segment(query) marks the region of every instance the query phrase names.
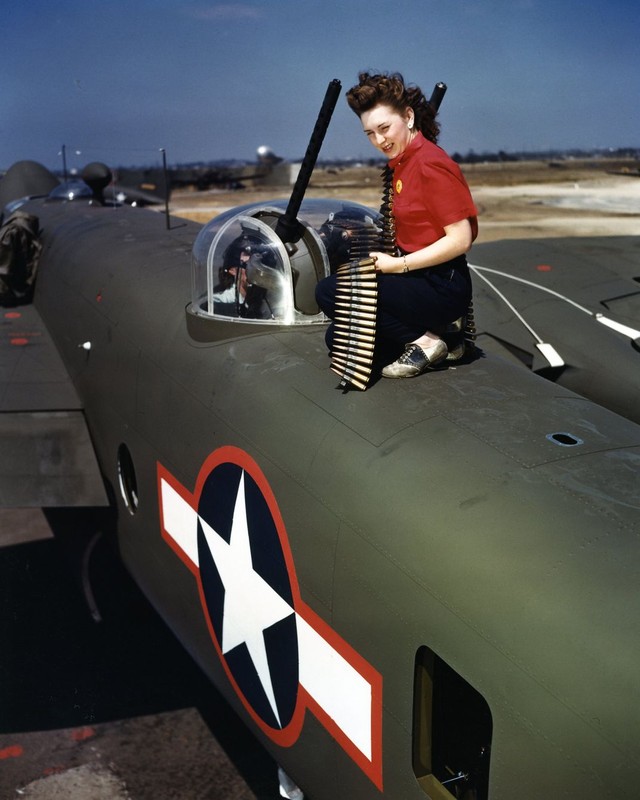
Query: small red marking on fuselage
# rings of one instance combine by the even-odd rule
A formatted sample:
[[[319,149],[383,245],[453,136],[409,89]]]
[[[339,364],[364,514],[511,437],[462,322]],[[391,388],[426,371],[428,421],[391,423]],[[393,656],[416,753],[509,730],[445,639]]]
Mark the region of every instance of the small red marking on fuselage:
[[[47,777],[54,775],[60,774],[66,771],[70,767],[63,765],[55,765],[44,769],[42,774]]]
[[[10,340],[10,344],[14,346],[24,346],[28,344],[29,344],[29,339],[24,337],[15,337],[11,339]]]
[[[537,271],[546,272],[552,271],[553,267],[551,265],[541,264],[542,265],[537,265],[536,268]]]
[[[7,747],[0,750],[0,760],[11,758],[16,758],[22,756],[24,752],[23,747],[19,745],[12,745]]]
[[[4,316],[5,316],[6,319],[17,319],[21,318],[21,316],[20,312],[14,312],[6,312]]]
[[[95,729],[91,727],[84,727],[77,730],[72,731],[71,736],[72,740],[78,742],[86,740],[92,738],[95,734]]]

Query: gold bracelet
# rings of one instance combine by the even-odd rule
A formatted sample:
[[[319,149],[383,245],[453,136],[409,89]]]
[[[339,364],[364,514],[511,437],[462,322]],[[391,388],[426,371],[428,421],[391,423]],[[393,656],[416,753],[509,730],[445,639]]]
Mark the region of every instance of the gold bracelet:
[[[404,267],[403,272],[406,273],[409,271],[409,268],[406,261],[406,255],[403,255],[403,259]]]

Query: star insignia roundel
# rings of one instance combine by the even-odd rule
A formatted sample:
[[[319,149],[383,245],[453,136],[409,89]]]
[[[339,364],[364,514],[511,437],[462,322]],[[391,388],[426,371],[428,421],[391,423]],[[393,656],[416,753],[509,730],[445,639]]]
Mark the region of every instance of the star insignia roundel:
[[[220,650],[242,694],[253,709],[267,725],[273,728],[283,728],[291,721],[295,707],[298,685],[296,622],[290,581],[279,535],[269,506],[254,479],[237,464],[225,463],[213,470],[205,481],[199,504],[197,544],[201,578],[207,612]],[[259,536],[259,544],[251,541]]]
[[[379,673],[313,611],[301,598],[294,563],[284,523],[270,485],[256,462],[245,451],[229,446],[214,451],[202,464],[193,493],[183,486],[163,465],[157,464],[160,523],[163,538],[195,577],[202,610],[216,652],[237,695],[256,724],[279,746],[291,746],[300,736],[306,711],[310,710],[378,787],[382,789],[382,679]]]

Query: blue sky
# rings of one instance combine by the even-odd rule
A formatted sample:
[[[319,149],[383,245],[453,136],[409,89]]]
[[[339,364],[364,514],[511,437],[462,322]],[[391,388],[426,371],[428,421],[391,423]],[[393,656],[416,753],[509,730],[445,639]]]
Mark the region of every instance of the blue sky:
[[[640,146],[640,3],[636,0],[271,0],[220,2],[204,0],[19,0],[3,16],[0,52],[0,169],[27,157],[58,168],[61,144],[65,143],[71,167],[98,159],[113,164],[157,164],[159,148],[166,148],[169,163],[230,158],[252,158],[263,143],[289,159],[303,155],[329,80],[339,78],[345,90],[355,83],[360,69],[398,71],[429,94],[435,82],[442,79],[450,87],[441,110],[441,144],[450,152]],[[341,96],[320,157],[368,157],[372,152],[358,121]]]

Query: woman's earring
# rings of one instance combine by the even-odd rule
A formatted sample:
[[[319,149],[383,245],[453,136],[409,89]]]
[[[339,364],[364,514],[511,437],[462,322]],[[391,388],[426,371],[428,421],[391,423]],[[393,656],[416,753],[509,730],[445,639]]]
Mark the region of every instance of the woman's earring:
[[[412,130],[414,122],[413,123],[413,119],[412,119],[408,121],[408,129],[411,130]]]

